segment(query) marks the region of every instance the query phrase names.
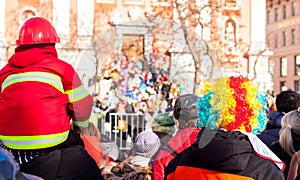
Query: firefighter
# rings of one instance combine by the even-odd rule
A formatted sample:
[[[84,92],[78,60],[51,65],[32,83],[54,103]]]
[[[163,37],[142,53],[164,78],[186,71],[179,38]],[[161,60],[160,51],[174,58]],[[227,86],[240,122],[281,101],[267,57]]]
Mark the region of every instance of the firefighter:
[[[61,42],[57,34],[55,29],[48,20],[40,17],[34,17],[27,20],[20,29],[16,45],[15,53],[9,59],[7,65],[0,70],[0,134],[1,146],[11,152],[20,165],[22,171],[26,173],[34,174],[46,179],[55,179],[59,177],[70,179],[101,179],[99,169],[94,161],[84,150],[83,143],[78,134],[70,130],[70,121],[82,128],[88,127],[93,103],[92,97],[84,87],[78,75],[71,65],[62,60],[58,59],[55,44]],[[62,163],[64,168],[59,167]]]

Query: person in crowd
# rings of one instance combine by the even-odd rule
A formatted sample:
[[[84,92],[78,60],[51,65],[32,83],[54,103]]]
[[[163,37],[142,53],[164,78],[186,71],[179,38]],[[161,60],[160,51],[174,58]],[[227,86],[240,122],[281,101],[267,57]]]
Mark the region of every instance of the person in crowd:
[[[36,176],[24,173],[23,174],[20,170],[19,164],[16,161],[13,155],[8,151],[6,149],[0,148],[0,179],[7,180],[15,180],[13,179],[20,180],[44,180],[40,177]]]
[[[153,179],[158,180],[164,179],[165,168],[172,159],[178,154],[195,142],[198,131],[199,132],[200,128],[194,126],[198,120],[196,104],[198,100],[197,96],[193,94],[186,94],[184,95],[180,95],[175,101],[174,107],[173,116],[175,123],[175,125],[178,131],[170,140],[167,144],[160,149],[155,159],[153,167]]]
[[[105,161],[104,166],[104,167],[109,165],[112,162],[119,162],[124,160],[125,159],[126,159],[124,152],[120,150],[118,146],[114,141],[104,134],[101,134],[101,138],[100,140],[103,150],[103,160]]]
[[[287,177],[289,169],[290,169],[290,162],[292,157],[296,152],[300,150],[300,112],[297,110],[293,110],[295,111],[290,111],[290,112],[283,116],[281,123],[281,128],[280,132],[279,141],[276,142],[271,145],[270,148],[286,165],[286,167],[284,171],[285,176]]]
[[[116,106],[116,107],[109,110],[106,115],[106,122],[110,123],[111,125],[111,131],[112,133],[117,133],[115,137],[115,134],[114,134],[111,136],[113,141],[114,140],[117,139],[117,145],[120,147],[125,147],[126,145],[127,136],[127,132],[131,132],[131,129],[128,128],[128,124],[126,121],[126,113],[132,113],[135,111],[134,110],[133,106],[126,101],[127,96],[126,98],[124,95],[119,95],[119,101]],[[118,113],[118,115],[116,115],[113,113]],[[114,114],[115,115],[110,115],[113,114]]]
[[[133,157],[130,162],[141,166],[148,166],[150,161],[151,157],[156,153],[160,146],[160,140],[158,136],[153,132],[149,131],[144,131],[140,133],[139,133],[133,142]]]
[[[151,126],[152,130],[160,139],[161,146],[160,149],[164,148],[171,139],[172,138],[175,131],[175,122],[173,118],[173,114],[172,113],[164,112],[165,113],[161,113],[155,116]],[[157,151],[157,152],[151,159],[151,164],[153,167],[154,162],[159,151]]]
[[[267,122],[267,118],[263,108],[265,97],[263,94],[259,93],[257,88],[245,77],[239,76],[237,77],[221,77],[213,81],[205,83],[204,88],[200,93],[196,107],[198,111],[198,121],[195,125],[201,129],[197,135],[196,141],[170,161],[165,170],[165,179],[182,179],[186,177],[193,179],[251,179],[260,180],[285,179],[283,172],[284,164],[265,144],[260,141],[256,134],[260,133],[265,127]]]
[[[269,146],[273,143],[279,140],[279,132],[281,128],[281,120],[283,116],[287,113],[291,111],[296,110],[300,107],[300,94],[294,91],[290,90],[286,90],[279,93],[276,97],[276,98],[275,102],[277,110],[271,112],[267,114],[267,116],[269,120],[267,124],[267,128],[260,134],[257,136],[268,146]]]
[[[173,115],[167,112],[165,112],[163,113],[157,114],[154,118],[154,119],[151,126],[153,132],[157,134],[160,139],[161,145],[166,145],[170,140],[172,138],[175,131],[175,122],[173,118]]]
[[[99,168],[100,168],[102,164],[103,152],[102,146],[100,142],[100,132],[92,122],[89,122],[89,124],[87,128],[80,128],[74,124],[73,129],[82,135],[81,136],[82,141],[83,139],[85,149],[89,154],[96,162]]]
[[[290,167],[288,173],[287,180],[299,180],[300,178],[300,172],[299,174],[300,168],[300,151],[297,151],[292,157],[290,164]]]
[[[93,98],[84,87],[78,75],[71,65],[62,60],[58,59],[57,51],[54,45],[60,41],[55,29],[48,20],[41,17],[33,17],[26,21],[21,28],[16,42],[17,46],[14,54],[8,59],[8,64],[0,70],[0,83],[1,87],[0,104],[0,136],[1,146],[11,152],[20,165],[23,172],[39,176],[46,179],[53,179],[57,177],[70,178],[80,178],[101,179],[102,177],[96,163],[84,150],[83,143],[78,133],[73,132],[70,128],[70,120],[81,128],[87,127],[91,113],[93,104]]]
[[[105,167],[102,172],[103,176],[107,179],[115,179],[111,177],[113,177],[117,176],[121,177],[125,179],[148,179],[150,180],[152,176],[152,168],[150,164],[151,157],[156,153],[160,146],[160,140],[158,136],[154,133],[151,131],[144,131],[140,133],[139,133],[133,142],[133,151],[132,156],[130,156],[125,160],[118,165],[118,164],[113,164],[113,163],[110,165]]]

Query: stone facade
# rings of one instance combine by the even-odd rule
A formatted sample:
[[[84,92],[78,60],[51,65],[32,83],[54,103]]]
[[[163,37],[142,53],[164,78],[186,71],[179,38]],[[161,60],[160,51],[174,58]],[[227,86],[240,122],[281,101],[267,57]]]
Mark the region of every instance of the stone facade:
[[[193,32],[190,40],[196,44],[204,40],[210,46],[209,51],[213,51],[216,56],[211,56],[209,52],[205,54],[205,48],[194,53],[202,63],[197,64],[190,51],[187,51],[186,44],[182,38],[182,32],[174,31],[174,24],[178,23],[178,14],[174,4],[167,0],[163,1],[147,0],[143,1],[135,0],[72,0],[68,1],[50,0],[0,0],[0,66],[2,67],[15,48],[14,44],[19,28],[26,19],[32,16],[43,16],[52,22],[61,38],[61,43],[57,44],[59,57],[73,65],[78,72],[85,85],[91,92],[100,90],[100,86],[96,85],[95,73],[102,77],[106,68],[114,68],[121,65],[123,49],[127,43],[131,46],[135,43],[141,43],[143,48],[141,57],[149,69],[169,74],[171,79],[179,82],[184,87],[186,94],[195,91],[194,83],[195,78],[205,79],[208,71],[204,68],[210,68],[217,72],[221,72],[225,75],[245,75],[251,77],[251,62],[257,55],[252,49],[257,46],[251,42],[263,42],[264,36],[253,36],[249,37],[250,29],[257,29],[256,24],[247,19],[253,15],[261,0],[251,0],[251,6],[242,0],[230,1],[217,1],[220,7],[217,14],[213,14],[216,9],[206,9],[200,18],[210,21],[204,26],[194,25],[192,20],[188,18],[187,27]],[[215,0],[195,0],[195,7],[201,7],[210,1],[213,5]],[[260,69],[256,77],[266,83],[264,67]],[[131,38],[142,38],[142,41],[132,43],[125,39]],[[246,51],[249,55],[248,60],[243,56]],[[217,67],[210,67],[210,62]],[[191,4],[194,1],[186,1]],[[198,67],[199,73],[195,73]],[[140,61],[134,60],[135,64]],[[261,21],[257,24],[261,26]],[[192,47],[197,49],[196,45]],[[263,62],[268,60],[259,60]]]
[[[288,89],[294,90],[300,93],[300,77],[299,79],[300,71],[300,43],[299,38],[300,26],[300,16],[299,18],[300,11],[299,0],[288,1],[282,0],[275,1],[267,0],[267,20],[266,24],[267,38],[270,49],[273,53],[270,59],[270,71],[274,80],[274,91],[277,95],[280,91]]]

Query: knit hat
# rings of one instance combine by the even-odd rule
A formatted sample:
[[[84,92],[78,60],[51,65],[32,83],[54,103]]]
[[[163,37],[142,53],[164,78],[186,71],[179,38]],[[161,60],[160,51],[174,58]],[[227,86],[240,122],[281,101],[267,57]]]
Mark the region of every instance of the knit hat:
[[[133,142],[133,154],[135,155],[139,155],[144,157],[151,158],[158,150],[160,146],[160,140],[159,138],[154,132],[150,131],[143,131],[137,135]]]
[[[196,106],[198,99],[198,98],[196,95],[192,94],[186,94],[180,96],[176,99],[173,112],[174,118],[181,121],[187,121],[195,119],[199,118],[198,117],[198,111]]]
[[[161,113],[155,116],[155,117],[152,123],[152,130],[156,132],[163,132],[169,134],[173,134],[175,130],[175,126],[174,128],[175,123],[173,118],[169,116],[169,112],[164,112],[166,113]]]

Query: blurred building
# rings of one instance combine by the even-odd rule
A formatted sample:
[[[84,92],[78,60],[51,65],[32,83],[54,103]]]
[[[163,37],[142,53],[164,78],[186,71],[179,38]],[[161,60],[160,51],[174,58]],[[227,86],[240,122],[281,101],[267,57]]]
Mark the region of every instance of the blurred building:
[[[182,14],[176,10],[173,1],[167,0],[0,0],[0,67],[4,66],[14,50],[14,44],[20,28],[24,21],[33,16],[41,16],[52,22],[61,38],[61,43],[57,44],[59,57],[73,65],[90,91],[99,91],[94,84],[106,73],[102,70],[106,68],[114,69],[131,66],[124,58],[130,59],[135,64],[139,64],[139,59],[143,59],[151,71],[156,70],[164,74],[172,68],[175,75],[178,69],[182,69],[180,61],[186,64],[193,66],[193,64],[185,63],[186,57],[183,50],[174,49],[174,44],[181,45],[174,31],[174,24]],[[223,74],[228,75],[244,75],[255,81],[261,90],[272,89],[272,78],[270,74],[268,57],[270,53],[265,43],[265,23],[266,11],[265,0],[176,0],[194,9],[189,9],[192,18],[187,21],[189,28],[193,30],[197,37],[204,40],[211,46],[217,57]],[[190,78],[181,83],[191,83]],[[202,10],[210,1],[211,5]],[[276,5],[268,10],[273,12]],[[289,9],[293,5],[287,5],[287,13]],[[190,71],[193,67],[188,67],[186,71]],[[280,4],[291,4],[293,1]],[[202,9],[200,14],[196,9]],[[200,24],[195,19],[201,20]],[[278,23],[282,21],[280,17]]]
[[[300,0],[267,0],[266,8],[267,10],[266,18],[267,42],[270,48],[274,53],[270,59],[271,65],[272,63],[271,69],[274,81],[274,90],[276,94],[283,90],[290,89],[300,92],[300,77],[299,79],[300,71],[300,29]]]

